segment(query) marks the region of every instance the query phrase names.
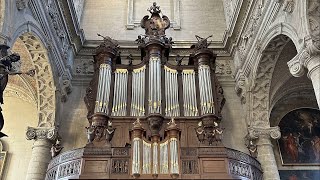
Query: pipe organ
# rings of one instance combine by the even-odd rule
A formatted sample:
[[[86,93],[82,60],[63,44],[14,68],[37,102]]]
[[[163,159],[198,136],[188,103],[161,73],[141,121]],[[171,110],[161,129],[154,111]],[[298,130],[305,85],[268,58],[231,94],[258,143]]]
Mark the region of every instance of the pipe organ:
[[[148,10],[152,16],[145,16],[141,21],[141,26],[145,31],[145,35],[140,35],[136,41],[141,52],[141,61],[137,63],[122,64],[120,53],[121,48],[116,40],[106,36],[97,48],[94,57],[94,73],[89,86],[86,91],[85,101],[88,111],[87,143],[80,153],[75,154],[78,159],[68,158],[74,163],[77,159],[77,170],[73,169],[69,172],[79,173],[77,177],[75,174],[72,178],[119,179],[177,179],[260,179],[240,172],[249,172],[255,175],[261,173],[261,169],[254,160],[249,157],[239,159],[236,151],[225,148],[222,142],[224,128],[221,127],[221,111],[225,101],[222,88],[219,83],[215,73],[215,60],[216,56],[209,47],[208,38],[203,38],[196,36],[197,42],[189,48],[190,55],[187,64],[177,57],[177,62],[169,61],[170,52],[173,43],[171,38],[166,37],[165,32],[170,26],[170,20],[166,15],[160,16],[161,8],[154,3]],[[47,179],[60,176],[53,175],[62,169],[68,168],[62,158],[53,160],[49,166]],[[253,161],[256,165],[249,165]]]

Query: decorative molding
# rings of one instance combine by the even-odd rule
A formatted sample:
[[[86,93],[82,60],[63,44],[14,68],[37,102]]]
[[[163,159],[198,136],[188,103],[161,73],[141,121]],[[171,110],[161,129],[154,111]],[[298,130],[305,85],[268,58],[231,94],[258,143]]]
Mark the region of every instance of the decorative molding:
[[[58,135],[58,133],[57,128],[53,127],[54,128],[47,128],[39,127],[35,128],[31,127],[28,127],[26,132],[26,136],[27,140],[35,140],[44,139],[52,141],[55,141],[57,139]]]
[[[292,13],[294,11],[295,5],[295,0],[285,0],[283,4],[283,11],[287,12],[288,13]]]
[[[136,27],[138,27],[140,26],[140,22],[141,20],[135,18],[134,15],[135,8],[134,7],[135,1],[133,0],[128,0],[127,9],[128,9],[127,14],[127,22],[126,27],[128,30],[132,30]],[[181,0],[172,0],[173,2],[173,17],[171,17],[172,21],[171,19],[170,27],[171,27],[175,30],[181,30],[180,7]]]
[[[62,48],[58,50],[61,52],[61,56],[65,62],[68,60],[68,53],[70,45],[67,36],[67,34],[64,29],[63,22],[60,16],[59,15],[59,11],[56,5],[52,0],[48,5],[47,7],[49,16],[51,20],[53,29],[55,31],[56,35],[59,39],[61,44],[58,46]]]
[[[112,155],[116,157],[121,156],[129,156],[129,148],[113,148],[112,151]]]

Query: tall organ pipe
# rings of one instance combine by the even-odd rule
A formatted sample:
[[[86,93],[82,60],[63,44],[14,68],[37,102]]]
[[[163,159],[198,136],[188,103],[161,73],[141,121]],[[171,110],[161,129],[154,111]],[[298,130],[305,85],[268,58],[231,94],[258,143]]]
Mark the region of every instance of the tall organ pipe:
[[[103,63],[103,64],[100,65],[99,78],[97,94],[96,100],[95,113],[103,113],[108,114],[108,105],[110,93],[110,89],[111,73],[111,66],[108,64]]]
[[[149,77],[150,75],[149,82],[149,113],[161,113],[161,69],[160,58],[158,57],[150,57],[149,70]]]

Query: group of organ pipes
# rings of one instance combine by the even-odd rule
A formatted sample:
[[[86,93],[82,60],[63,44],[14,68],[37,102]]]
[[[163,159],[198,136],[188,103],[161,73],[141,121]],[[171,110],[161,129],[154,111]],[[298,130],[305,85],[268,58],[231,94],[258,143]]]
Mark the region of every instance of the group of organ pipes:
[[[178,177],[180,173],[180,147],[179,142],[180,130],[175,121],[184,118],[199,118],[199,123],[194,132],[200,142],[206,145],[213,145],[213,142],[221,142],[222,129],[220,125],[221,117],[221,110],[224,103],[223,92],[215,75],[215,54],[208,48],[210,44],[206,38],[197,37],[198,42],[191,47],[188,65],[172,64],[168,61],[169,53],[173,43],[171,38],[165,37],[165,31],[170,25],[170,20],[165,16],[160,17],[160,8],[155,3],[148,10],[152,17],[146,16],[141,20],[141,27],[145,29],[145,35],[138,37],[137,42],[142,53],[142,61],[137,65],[117,63],[120,58],[118,41],[105,36],[103,42],[97,47],[94,63],[95,70],[93,78],[87,90],[85,100],[88,110],[88,118],[90,125],[87,129],[88,141],[87,147],[103,148],[111,146],[110,142],[116,129],[112,127],[113,117],[130,117],[135,121],[130,132],[131,144],[131,174],[136,178],[143,174],[151,174],[156,177],[160,174],[167,174],[174,178]],[[140,125],[142,120],[147,122],[149,129],[145,129]],[[171,119],[168,124],[163,124],[165,119]],[[150,137],[146,137],[145,131],[151,132]],[[160,129],[165,129],[164,135],[160,134]]]

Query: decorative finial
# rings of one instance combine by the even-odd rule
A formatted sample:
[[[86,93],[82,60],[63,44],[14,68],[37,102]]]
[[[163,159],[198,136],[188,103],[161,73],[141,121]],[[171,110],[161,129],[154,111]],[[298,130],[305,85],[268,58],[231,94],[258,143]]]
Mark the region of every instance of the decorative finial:
[[[196,51],[197,50],[205,49],[209,47],[208,46],[212,43],[210,41],[208,44],[208,38],[212,37],[212,35],[208,36],[207,38],[203,38],[197,35],[195,35],[196,38],[198,42],[190,47]]]
[[[134,127],[141,127],[140,117],[139,119],[138,117],[134,123],[133,122]]]
[[[153,5],[149,8],[146,10],[148,11],[152,14],[157,14],[161,13],[160,6],[157,6],[156,2],[153,2]]]

